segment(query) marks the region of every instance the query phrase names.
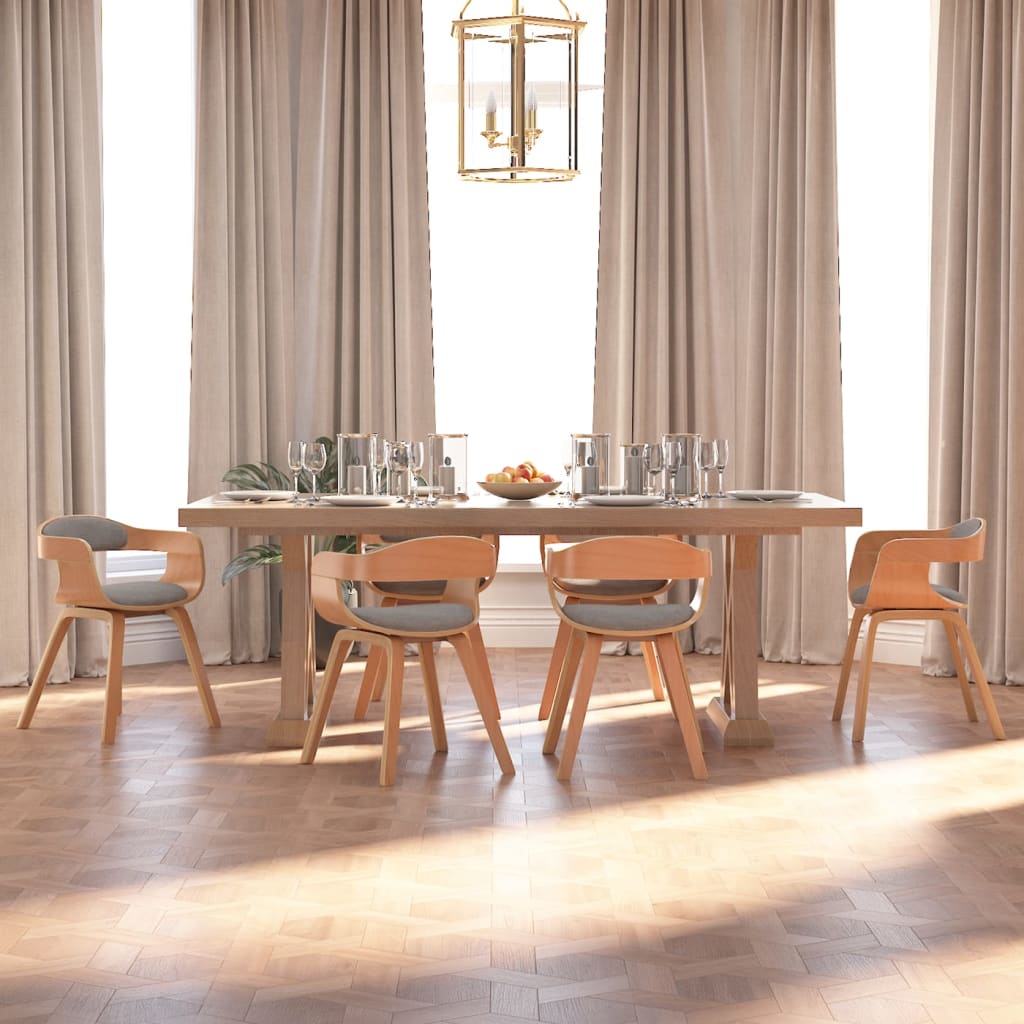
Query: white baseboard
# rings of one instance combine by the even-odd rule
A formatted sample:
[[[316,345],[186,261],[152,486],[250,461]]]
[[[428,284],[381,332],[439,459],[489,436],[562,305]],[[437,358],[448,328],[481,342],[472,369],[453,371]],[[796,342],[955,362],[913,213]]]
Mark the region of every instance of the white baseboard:
[[[178,632],[172,620],[167,615],[156,615],[127,620],[125,635],[124,666],[130,666],[169,661],[184,661],[186,657]]]
[[[550,605],[546,584],[538,566],[504,566],[492,585],[481,594],[481,629],[487,646],[506,648],[550,648],[554,643],[558,621]],[[126,629],[124,664],[129,666],[167,661],[185,661],[185,654],[173,621],[162,615],[129,620]],[[920,665],[924,639],[923,623],[889,622],[878,629],[875,647],[875,662],[896,665]],[[858,646],[858,658],[863,644],[862,639]]]

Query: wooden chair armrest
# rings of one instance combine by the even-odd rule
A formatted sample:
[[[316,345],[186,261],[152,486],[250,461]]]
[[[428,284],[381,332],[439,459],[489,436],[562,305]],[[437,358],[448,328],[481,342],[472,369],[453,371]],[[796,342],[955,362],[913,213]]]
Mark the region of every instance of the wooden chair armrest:
[[[107,601],[96,569],[93,551],[87,542],[79,538],[42,535],[37,536],[37,547],[39,558],[57,562],[59,578],[58,587],[55,597],[57,603],[71,605],[102,605]]]
[[[939,530],[920,530],[870,531],[860,536],[856,543],[849,572],[848,589],[851,594],[857,589],[870,583],[874,574],[879,555],[884,546],[894,541],[913,538],[937,538],[950,536],[948,528]]]
[[[160,581],[174,583],[186,589],[191,597],[198,595],[205,584],[205,563],[202,543],[197,536],[181,530],[155,530],[126,526],[127,538],[125,550],[164,552],[167,556],[165,570]]]

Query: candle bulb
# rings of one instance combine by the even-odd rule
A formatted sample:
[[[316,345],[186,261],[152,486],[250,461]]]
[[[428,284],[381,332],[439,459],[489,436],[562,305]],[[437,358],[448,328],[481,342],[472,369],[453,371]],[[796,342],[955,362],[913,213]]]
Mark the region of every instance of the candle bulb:
[[[367,467],[364,465],[357,464],[348,466],[347,471],[347,493],[353,495],[359,495],[367,493]]]
[[[485,131],[496,131],[496,96],[492,89],[488,94],[486,102],[485,115]]]
[[[537,99],[535,90],[532,85],[527,93],[526,102],[526,130],[531,131],[536,130],[537,124]]]

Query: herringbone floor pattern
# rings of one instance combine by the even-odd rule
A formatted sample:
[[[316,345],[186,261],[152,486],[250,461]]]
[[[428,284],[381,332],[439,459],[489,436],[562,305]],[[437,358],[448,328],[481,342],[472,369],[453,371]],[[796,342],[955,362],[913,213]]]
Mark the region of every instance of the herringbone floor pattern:
[[[966,723],[955,681],[927,679],[912,669],[878,669],[863,749],[829,721],[836,668],[762,665],[763,705],[777,732],[775,749],[725,752],[706,730],[710,782],[693,783],[667,705],[651,703],[639,658],[603,658],[572,783],[555,782],[555,761],[540,754],[542,726],[534,720],[546,663],[544,651],[496,651],[492,662],[518,775],[502,781],[458,668],[446,650],[439,662],[451,752],[435,757],[414,665],[410,665],[398,785],[386,791],[377,786],[380,707],[365,724],[349,721],[359,663],[346,669],[331,724],[314,767],[298,766],[297,752],[264,750],[263,731],[276,700],[275,664],[210,670],[225,728],[208,732],[183,664],[127,669],[124,713],[116,746],[100,748],[101,683],[90,679],[46,691],[31,731],[13,729],[26,691],[0,691],[0,1020],[60,1024],[416,1024],[545,1021],[554,1024],[822,1024],[826,1022],[1013,1024],[1024,1020],[1024,690],[995,689],[1009,741],[992,743],[985,725]],[[717,660],[687,656],[699,707],[715,692]]]

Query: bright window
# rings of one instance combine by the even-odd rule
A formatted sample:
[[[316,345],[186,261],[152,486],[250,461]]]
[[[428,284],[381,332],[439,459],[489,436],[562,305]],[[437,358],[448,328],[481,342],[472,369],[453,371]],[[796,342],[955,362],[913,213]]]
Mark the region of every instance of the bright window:
[[[192,295],[193,197],[193,79],[194,5],[180,0],[102,0],[104,249],[106,342],[107,511],[111,517],[140,527],[175,528],[178,507],[187,500],[187,484]]]
[[[864,506],[864,529],[927,527],[928,416],[929,372],[931,0],[836,0],[837,143],[846,499]]]
[[[437,429],[469,434],[469,475],[471,483],[504,466],[528,460],[561,479],[570,433],[591,430],[593,403],[605,16],[604,0],[578,4],[580,17],[588,23],[580,38],[579,138],[581,174],[572,182],[513,184],[461,181],[457,175],[457,45],[450,32],[459,4],[423,3],[427,123],[432,297]],[[503,541],[502,561],[537,562],[536,538],[509,538]]]

